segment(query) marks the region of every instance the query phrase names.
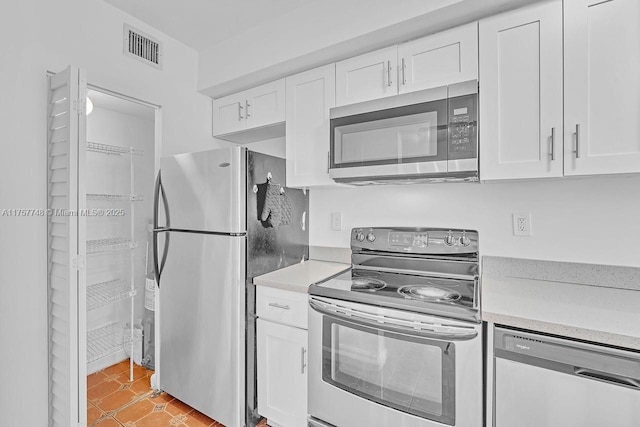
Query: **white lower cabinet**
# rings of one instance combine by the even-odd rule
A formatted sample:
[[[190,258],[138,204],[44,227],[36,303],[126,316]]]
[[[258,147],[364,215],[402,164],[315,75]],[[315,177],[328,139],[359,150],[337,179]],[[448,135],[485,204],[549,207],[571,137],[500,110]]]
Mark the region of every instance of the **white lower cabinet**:
[[[307,408],[307,331],[294,327],[280,324],[258,318],[257,326],[258,412],[267,418],[270,426],[293,427],[299,427],[306,426]]]
[[[308,301],[307,294],[266,287],[258,285],[256,294],[257,320],[257,377],[258,413],[267,418],[269,425],[275,427],[307,427],[307,377],[308,343],[307,320]]]

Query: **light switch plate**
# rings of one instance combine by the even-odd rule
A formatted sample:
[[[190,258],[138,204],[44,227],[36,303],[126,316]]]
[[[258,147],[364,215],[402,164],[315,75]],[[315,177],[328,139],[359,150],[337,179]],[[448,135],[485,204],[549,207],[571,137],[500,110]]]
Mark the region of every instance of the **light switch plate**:
[[[341,216],[342,218],[341,212],[332,212],[331,215],[331,229],[334,231],[340,231],[342,230],[342,226],[341,224],[342,220]]]

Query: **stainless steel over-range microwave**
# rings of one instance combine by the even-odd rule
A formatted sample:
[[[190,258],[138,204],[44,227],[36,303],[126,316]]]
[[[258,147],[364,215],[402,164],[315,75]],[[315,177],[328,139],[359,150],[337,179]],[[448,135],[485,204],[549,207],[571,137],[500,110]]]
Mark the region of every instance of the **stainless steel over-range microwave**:
[[[359,185],[382,183],[398,183],[436,181],[478,181],[478,139],[477,135],[478,85],[477,79],[465,82],[334,108],[330,112],[330,175],[335,181]]]

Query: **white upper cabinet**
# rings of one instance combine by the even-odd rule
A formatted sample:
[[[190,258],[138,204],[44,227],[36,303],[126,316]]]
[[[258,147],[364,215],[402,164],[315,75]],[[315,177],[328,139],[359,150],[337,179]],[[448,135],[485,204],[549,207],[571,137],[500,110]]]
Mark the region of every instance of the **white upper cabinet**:
[[[286,179],[288,187],[303,187],[329,185],[335,184],[328,175],[329,147],[329,109],[335,106],[335,65],[331,64],[298,74],[286,78]]]
[[[399,81],[399,93],[403,93],[470,80],[478,79],[478,27],[476,22],[406,43],[398,45]]]
[[[285,79],[282,79],[251,89],[247,91],[245,113],[247,128],[252,128],[285,121]]]
[[[242,93],[230,95],[213,101],[213,136],[221,135],[239,131],[246,127],[246,121],[244,121],[244,111],[246,99],[244,91]]]
[[[345,105],[380,98],[397,94],[397,46],[390,47],[372,52],[336,63],[336,106]]]
[[[478,79],[478,45],[477,22],[466,25],[409,42],[379,50],[336,63],[336,105],[340,106],[433,87],[469,80]]]
[[[636,0],[572,0],[564,2],[565,34],[565,175],[603,174],[640,172],[640,70],[640,2]]]
[[[563,113],[562,77],[563,73],[562,28],[562,0],[555,0],[536,4],[482,20],[479,24],[480,80],[480,149],[481,178],[485,180],[548,177],[559,177],[563,175],[562,133]]]
[[[273,138],[284,135],[285,108],[285,78],[241,92],[213,100],[213,136],[235,142],[244,143]]]

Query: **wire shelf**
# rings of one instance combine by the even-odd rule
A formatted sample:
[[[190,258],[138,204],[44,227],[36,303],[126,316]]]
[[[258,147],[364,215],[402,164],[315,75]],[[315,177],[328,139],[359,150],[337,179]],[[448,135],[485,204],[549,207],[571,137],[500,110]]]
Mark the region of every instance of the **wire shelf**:
[[[137,242],[134,242],[127,238],[109,238],[105,239],[88,240],[86,243],[86,250],[87,254],[88,254],[117,251],[122,250],[129,249],[133,249],[138,246]]]
[[[117,155],[128,154],[142,156],[144,151],[140,150],[126,147],[112,145],[93,142],[88,141],[86,147],[87,151],[96,152],[109,155]]]
[[[128,194],[115,194],[93,193],[86,193],[86,200],[95,200],[118,201],[143,201],[144,199],[142,195]]]
[[[124,330],[120,324],[116,323],[112,323],[102,327],[87,332],[87,362],[91,362],[115,353],[123,349],[123,342]]]
[[[130,288],[130,284],[121,280],[112,280],[103,282],[92,284],[87,287],[87,310],[93,310],[107,305],[112,304],[137,295],[137,291]]]

